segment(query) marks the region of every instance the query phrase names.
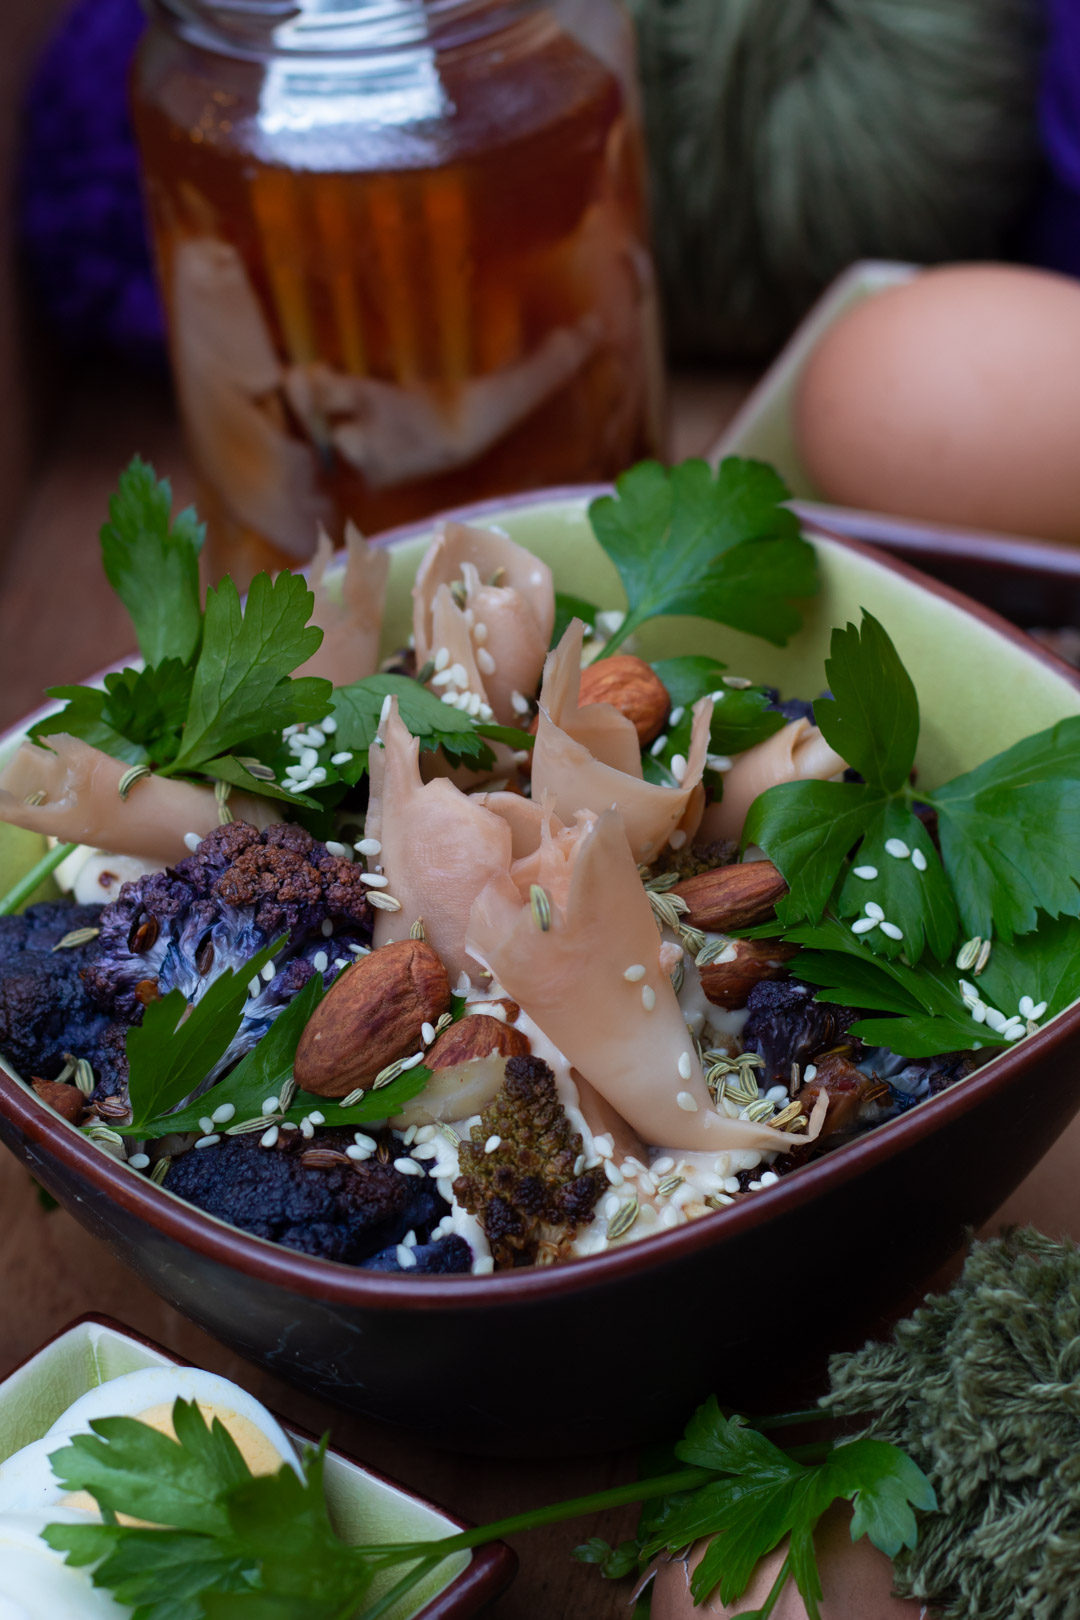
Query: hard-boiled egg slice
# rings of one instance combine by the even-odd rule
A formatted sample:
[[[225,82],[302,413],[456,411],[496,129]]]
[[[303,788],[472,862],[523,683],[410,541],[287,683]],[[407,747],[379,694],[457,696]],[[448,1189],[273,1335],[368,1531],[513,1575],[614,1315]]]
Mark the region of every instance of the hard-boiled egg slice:
[[[107,1592],[93,1586],[89,1570],[67,1566],[61,1553],[53,1552],[40,1537],[47,1523],[79,1522],[81,1516],[56,1507],[43,1514],[0,1514],[0,1620],[125,1620],[132,1610],[116,1602]]]

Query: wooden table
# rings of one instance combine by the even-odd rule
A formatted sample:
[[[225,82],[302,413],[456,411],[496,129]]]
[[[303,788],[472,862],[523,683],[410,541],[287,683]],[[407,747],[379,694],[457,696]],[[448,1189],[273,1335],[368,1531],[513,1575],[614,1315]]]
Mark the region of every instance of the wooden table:
[[[170,1308],[62,1210],[45,1211],[26,1171],[6,1153],[0,1161],[0,1377],[74,1317],[91,1310],[111,1314],[193,1361],[238,1380],[285,1416],[318,1433],[331,1426],[336,1443],[435,1499],[479,1522],[628,1480],[635,1474],[635,1456],[623,1453],[563,1463],[495,1462],[441,1453],[328,1407],[233,1356]],[[40,468],[23,522],[0,566],[0,725],[9,724],[37,704],[44,685],[77,680],[131,649],[130,627],[101,573],[96,536],[118,471],[136,449],[172,478],[177,499],[190,500],[192,489],[164,385],[100,376],[73,385],[63,416],[51,426],[52,453]],[[501,1620],[626,1620],[626,1586],[604,1582],[568,1556],[576,1542],[595,1533],[614,1540],[631,1532],[632,1510],[583,1524],[561,1526],[518,1539],[521,1573],[511,1589],[489,1612]],[[1077,1121],[994,1221],[1032,1221],[1051,1235],[1080,1234],[1075,1168],[1080,1161],[1080,1125]],[[747,389],[744,377],[682,377],[674,387],[673,457],[702,452],[714,441]]]

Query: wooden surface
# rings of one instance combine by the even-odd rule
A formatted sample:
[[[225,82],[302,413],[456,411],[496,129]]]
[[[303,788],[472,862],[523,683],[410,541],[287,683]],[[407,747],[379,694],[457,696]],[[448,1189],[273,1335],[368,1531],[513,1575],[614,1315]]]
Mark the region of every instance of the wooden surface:
[[[482,1461],[442,1453],[343,1415],[229,1354],[151,1292],[64,1211],[45,1211],[27,1174],[12,1158],[0,1153],[0,1377],[72,1319],[90,1310],[108,1313],[200,1364],[236,1379],[281,1413],[316,1432],[331,1427],[336,1444],[464,1515],[480,1522],[633,1478],[636,1461],[631,1453],[552,1464]],[[161,384],[116,377],[87,379],[73,387],[50,437],[53,451],[38,470],[28,509],[6,552],[0,580],[0,725],[9,724],[39,702],[43,686],[81,678],[130,650],[130,630],[101,575],[96,536],[118,468],[137,450],[171,476],[179,499],[191,499],[192,488],[173,423],[167,391]],[[489,1612],[499,1620],[614,1620],[627,1614],[625,1584],[607,1584],[568,1556],[576,1542],[596,1533],[613,1540],[631,1531],[633,1510],[592,1522],[558,1527],[517,1540],[521,1574]],[[1000,1214],[1000,1221],[1031,1220],[1051,1235],[1080,1234],[1080,1195],[1077,1191],[1080,1133],[1077,1122]],[[674,390],[673,456],[702,452],[713,442],[746,391],[745,378],[680,378]]]

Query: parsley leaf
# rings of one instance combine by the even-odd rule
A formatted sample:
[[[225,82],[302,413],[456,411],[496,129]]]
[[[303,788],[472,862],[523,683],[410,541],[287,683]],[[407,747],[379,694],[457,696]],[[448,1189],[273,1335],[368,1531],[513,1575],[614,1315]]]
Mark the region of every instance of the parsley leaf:
[[[942,854],[954,886],[965,931],[988,937],[992,932],[1007,939],[1035,928],[1039,908],[1052,915],[1075,915],[1080,907],[1080,847],[1075,833],[1080,820],[1080,716],[1072,716],[1028,738],[925,796],[937,811]]]
[[[236,1123],[260,1117],[264,1100],[278,1094],[291,1075],[298,1042],[323,993],[321,976],[315,973],[301,991],[282,1009],[260,1040],[212,1090],[212,1103],[209,1092],[182,1110],[174,1113],[163,1112],[116,1128],[123,1134],[146,1140],[199,1129],[199,1121],[212,1108],[232,1103]],[[425,1065],[418,1065],[378,1091],[371,1091],[346,1109],[333,1104],[329,1123],[342,1126],[360,1125],[393,1116],[422,1091],[432,1073]],[[299,1090],[287,1112],[266,1117],[267,1126],[283,1120],[298,1124],[315,1109],[327,1110],[327,1100]],[[222,1050],[235,1033],[240,1020],[241,1003]],[[257,969],[255,960],[243,969],[244,985]],[[221,1029],[227,1023],[223,1014]]]
[[[703,460],[690,460],[668,470],[656,462],[643,462],[616,479],[617,495],[599,497],[588,512],[596,537],[618,570],[628,601],[627,616],[600,656],[606,656],[648,619],[664,615],[693,615],[728,624],[781,645],[799,628],[802,619],[790,600],[814,594],[818,583],[813,548],[801,538],[796,517],[782,504],[790,495],[779,476],[766,464],[732,457],[722,462],[715,475]]]
[[[194,671],[191,698],[180,751],[170,769],[191,771],[217,756],[229,753],[246,740],[298,721],[317,722],[328,710],[332,689],[330,682],[312,676],[289,680],[290,672],[306,661],[321,644],[322,632],[308,623],[315,601],[302,576],[284,572],[272,580],[268,574],[256,575],[243,608],[237,588],[228,576],[207,593],[203,645]]]
[[[557,646],[574,618],[582,620],[587,630],[587,634],[595,630],[597,616],[600,610],[596,605],[582,598],[568,593],[555,592],[555,615],[550,645],[553,648]]]
[[[892,642],[878,620],[864,610],[861,625],[834,629],[825,670],[832,697],[818,700],[814,706],[815,719],[826,740],[856,771],[891,794],[903,788],[912,769],[919,732],[919,711],[914,686]]]
[[[147,1004],[141,1024],[128,1029],[126,1044],[129,1067],[129,1094],[134,1121],[127,1134],[139,1135],[144,1126],[185,1100],[204,1080],[227,1049],[236,1032],[251,980],[284,944],[284,936],[255,956],[239,970],[227,969],[218,976],[190,1010],[183,992],[176,988],[160,1000]]]
[[[189,663],[198,648],[202,626],[197,562],[206,530],[189,507],[170,524],[172,490],[167,480],[158,480],[152,468],[136,456],[121,476],[116,494],[110,500],[109,519],[99,532],[105,574],[131,616],[143,657],[151,665],[173,657]]]
[[[133,763],[168,764],[176,755],[191,692],[191,670],[175,657],[153,667],[110,672],[103,678],[103,687],[62,687],[51,689],[48,696],[68,700],[65,709],[38,722],[31,733],[36,739],[62,732],[77,736],[113,756]]]
[[[330,707],[337,725],[330,752],[351,751],[355,759],[340,768],[341,778],[354,785],[366,771],[368,751],[374,740],[385,700],[389,695],[397,698],[400,716],[407,729],[420,740],[421,750],[432,750],[441,746],[452,756],[485,766],[494,759],[474,721],[407,676],[379,673],[334,691]]]
[[[142,742],[130,740],[105,720],[104,713],[107,697],[106,691],[97,687],[61,686],[48,689],[46,696],[65,702],[64,708],[36,723],[28,732],[31,739],[40,740],[61,732],[80,738],[109,755],[130,764],[147,763],[147,750]]]

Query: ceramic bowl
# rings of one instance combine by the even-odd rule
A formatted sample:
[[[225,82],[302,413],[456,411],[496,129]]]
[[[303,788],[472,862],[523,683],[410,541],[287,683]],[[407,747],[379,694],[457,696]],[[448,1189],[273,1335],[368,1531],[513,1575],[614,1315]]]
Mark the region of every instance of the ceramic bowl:
[[[156,1367],[191,1365],[157,1344],[131,1332],[108,1318],[90,1315],[63,1330],[0,1383],[0,1464],[20,1448],[40,1439],[71,1404],[86,1392],[126,1373]],[[328,1509],[337,1534],[354,1546],[448,1536],[472,1527],[331,1446],[326,1453],[324,1477]],[[388,1613],[387,1620],[467,1620],[487,1606],[512,1578],[517,1560],[506,1545],[500,1543],[451,1559]],[[279,1419],[289,1436],[303,1447],[317,1438]],[[389,1571],[372,1590],[373,1599],[391,1586],[395,1577]]]
[[[411,1278],[374,1275],[303,1256],[230,1229],[106,1157],[11,1077],[0,1073],[0,1136],[57,1198],[166,1298],[229,1346],[317,1394],[458,1448],[520,1455],[595,1450],[677,1432],[694,1402],[711,1391],[734,1406],[772,1410],[820,1376],[826,1357],[911,1303],[914,1292],[1030,1171],[1080,1105],[1080,1011],[1078,1004],[960,1085],[728,1209],[647,1240],[562,1266],[487,1277]],[[717,651],[732,671],[778,684],[787,696],[817,694],[831,627],[870,609],[893,635],[923,701],[920,776],[931,786],[1080,708],[1080,678],[988,610],[859,544],[818,536],[823,589],[806,607],[806,626],[785,650],[699,621],[681,621],[676,632],[680,651]],[[487,504],[464,514],[498,523],[552,563],[559,587],[614,607],[621,601],[614,571],[587,528],[588,491],[571,489]],[[431,530],[426,526],[386,536],[393,564],[385,646],[401,646],[409,629],[408,587]],[[663,641],[663,629],[642,636],[645,651]]]

